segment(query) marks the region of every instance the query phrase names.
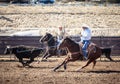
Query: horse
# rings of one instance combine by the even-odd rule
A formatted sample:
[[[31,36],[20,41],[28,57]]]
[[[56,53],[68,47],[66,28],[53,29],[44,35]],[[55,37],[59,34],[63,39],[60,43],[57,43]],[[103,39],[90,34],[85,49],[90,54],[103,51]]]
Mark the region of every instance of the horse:
[[[59,53],[58,54],[59,50],[57,48],[57,43],[55,39],[55,37],[53,37],[53,35],[49,33],[46,33],[45,36],[44,36],[38,41],[41,43],[46,43],[47,45],[45,54],[42,56],[42,60],[45,59],[49,58],[47,57],[56,56],[57,55],[58,57]],[[66,55],[67,52],[64,50],[60,50],[60,55]]]
[[[30,66],[28,65],[34,61],[34,58],[38,57],[43,51],[43,49],[37,48],[29,49],[23,46],[15,46],[13,47],[7,47],[4,52],[4,54],[13,54],[18,58],[20,63],[22,63],[23,67],[28,66]],[[25,62],[23,59],[24,58],[30,59],[29,60]]]
[[[59,65],[54,68],[53,71],[55,71],[63,65],[64,65],[64,70],[66,70],[66,64],[69,62],[73,62],[80,59],[82,60],[84,60],[80,58],[83,58],[82,49],[82,48],[79,44],[67,37],[62,41],[62,42],[59,47],[59,49],[63,48],[67,48],[68,53],[67,56],[63,62]],[[91,63],[93,62],[93,67],[92,67],[93,69],[96,63],[96,59],[100,57],[102,53],[101,50],[96,44],[92,43],[91,43],[88,48],[87,50],[88,52],[88,56],[87,63],[83,66],[76,71],[78,71],[86,67]]]

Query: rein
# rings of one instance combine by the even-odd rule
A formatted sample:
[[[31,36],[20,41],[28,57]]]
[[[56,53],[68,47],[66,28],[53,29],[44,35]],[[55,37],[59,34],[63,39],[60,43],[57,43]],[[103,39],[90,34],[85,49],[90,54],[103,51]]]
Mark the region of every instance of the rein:
[[[55,38],[53,37],[51,37],[48,41],[48,42],[51,41],[52,38]],[[56,45],[54,46],[49,46],[49,48],[56,47]]]
[[[49,42],[53,37],[52,37],[47,41]]]
[[[51,38],[55,38],[53,36],[51,37],[50,38],[47,42],[46,40],[47,43],[51,41],[53,39]],[[56,47],[56,45],[54,46],[49,46],[49,48],[54,47]],[[47,48],[45,47],[41,48],[43,49]],[[42,38],[43,38],[43,37],[42,36]]]

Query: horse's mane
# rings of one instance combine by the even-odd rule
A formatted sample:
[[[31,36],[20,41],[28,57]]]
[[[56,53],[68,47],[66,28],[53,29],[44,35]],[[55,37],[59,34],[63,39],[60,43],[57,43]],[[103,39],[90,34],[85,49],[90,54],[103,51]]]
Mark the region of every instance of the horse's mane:
[[[47,34],[50,40],[48,41],[48,45],[51,46],[55,46],[55,41],[54,37],[50,32],[49,34],[47,31],[46,36]]]
[[[64,38],[66,39],[71,43],[77,44],[76,43],[76,42],[70,38],[68,37]]]
[[[47,32],[46,35],[51,35],[49,36],[53,37],[53,35]]]

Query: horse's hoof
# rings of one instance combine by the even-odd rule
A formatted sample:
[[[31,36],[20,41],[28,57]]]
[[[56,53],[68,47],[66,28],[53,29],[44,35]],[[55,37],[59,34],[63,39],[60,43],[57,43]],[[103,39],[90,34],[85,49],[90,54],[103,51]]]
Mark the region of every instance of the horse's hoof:
[[[41,62],[47,62],[47,60],[41,60]]]
[[[30,65],[26,63],[25,66],[29,66]]]
[[[26,64],[23,64],[23,67],[26,67]]]
[[[22,68],[25,66],[16,65],[18,66],[16,67]]]
[[[54,72],[56,72],[56,69],[53,69]]]
[[[53,69],[54,72],[57,72],[55,71],[57,70]]]
[[[41,61],[36,62],[39,64]]]
[[[28,67],[30,68],[34,68],[34,67],[29,65]]]
[[[76,70],[76,72],[82,72],[80,70]]]
[[[110,61],[115,61],[112,59],[110,59]]]
[[[79,72],[82,70],[80,69],[75,70],[78,72]]]

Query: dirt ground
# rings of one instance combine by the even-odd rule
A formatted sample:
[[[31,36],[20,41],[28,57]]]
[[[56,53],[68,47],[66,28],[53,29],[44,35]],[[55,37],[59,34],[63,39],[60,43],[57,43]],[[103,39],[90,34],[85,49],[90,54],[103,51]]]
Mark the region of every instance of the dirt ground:
[[[112,56],[112,58],[116,61],[112,62],[111,62],[105,58],[104,59],[103,57],[101,62],[98,58],[97,63],[94,69],[92,69],[92,64],[89,65],[89,66],[82,70],[78,72],[76,70],[82,66],[87,62],[85,61],[80,61],[72,62],[68,63],[66,72],[62,67],[55,72],[52,71],[52,70],[55,66],[59,64],[63,61],[65,57],[64,56],[59,58],[55,57],[53,57],[49,58],[49,61],[37,63],[37,58],[36,61],[31,64],[32,68],[27,68],[29,67],[23,68],[21,65],[18,61],[19,60],[14,61],[10,61],[10,58],[6,58],[3,56],[1,56],[0,61],[0,84],[120,84],[120,60],[119,56]]]

